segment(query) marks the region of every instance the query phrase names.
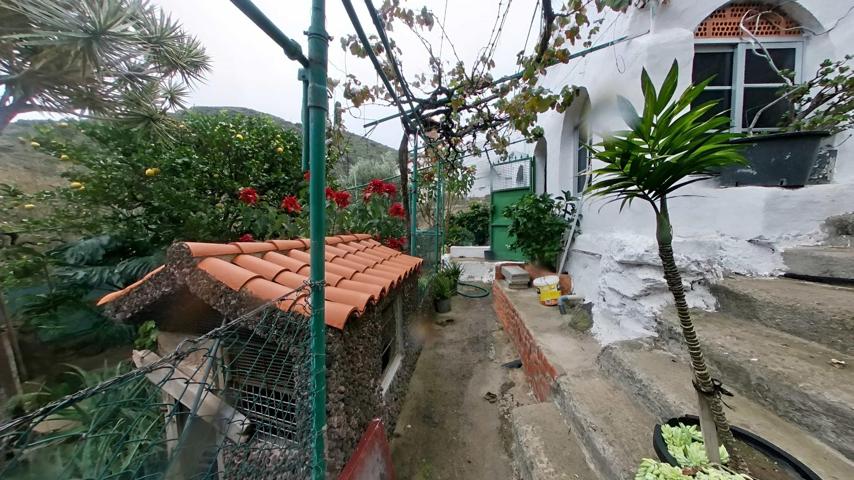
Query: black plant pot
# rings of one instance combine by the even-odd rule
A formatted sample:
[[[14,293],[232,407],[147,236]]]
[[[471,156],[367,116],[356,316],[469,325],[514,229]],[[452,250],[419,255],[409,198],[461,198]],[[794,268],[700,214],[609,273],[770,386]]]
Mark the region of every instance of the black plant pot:
[[[781,133],[746,137],[731,140],[731,143],[744,145],[743,154],[748,162],[748,166],[733,166],[722,169],[720,173],[720,185],[725,186],[775,186],[798,187],[807,184],[812,167],[816,162],[821,140],[830,134],[825,131],[805,131]]]
[[[451,298],[445,298],[443,299],[434,299],[434,306],[436,313],[447,313],[451,311]]]
[[[746,430],[732,426],[731,430],[735,439],[742,441],[749,447],[771,459],[788,471],[805,480],[821,480],[821,478],[805,465],[772,443]],[[667,463],[673,466],[679,466],[678,462],[669,453],[665,442],[661,434],[661,424],[656,424],[654,428],[653,441],[653,447],[660,461]],[[699,417],[692,415],[669,419],[666,423],[667,425],[676,426],[680,423],[687,425],[699,425]]]

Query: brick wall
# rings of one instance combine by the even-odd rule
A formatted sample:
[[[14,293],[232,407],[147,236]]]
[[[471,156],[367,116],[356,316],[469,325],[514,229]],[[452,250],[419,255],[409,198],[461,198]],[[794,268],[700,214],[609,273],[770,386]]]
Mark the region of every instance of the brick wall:
[[[550,400],[552,387],[557,376],[557,371],[548,361],[542,352],[518,313],[496,280],[493,284],[493,306],[506,334],[510,337],[515,346],[517,352],[520,356],[527,379],[537,399],[541,401]]]

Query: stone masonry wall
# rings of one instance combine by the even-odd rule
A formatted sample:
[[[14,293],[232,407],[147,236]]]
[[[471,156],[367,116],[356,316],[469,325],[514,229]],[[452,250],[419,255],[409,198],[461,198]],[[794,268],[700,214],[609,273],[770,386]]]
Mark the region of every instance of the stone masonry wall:
[[[493,283],[493,306],[500,322],[506,334],[510,337],[521,359],[526,377],[537,399],[541,401],[546,401],[550,399],[553,385],[558,375],[556,370],[548,361],[533,338],[530,332],[509,300],[497,281]]]

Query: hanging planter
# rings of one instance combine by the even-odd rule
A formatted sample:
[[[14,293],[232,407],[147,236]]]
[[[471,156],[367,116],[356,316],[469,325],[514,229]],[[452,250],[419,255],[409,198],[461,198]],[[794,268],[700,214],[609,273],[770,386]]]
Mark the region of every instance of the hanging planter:
[[[733,426],[731,428],[735,440],[741,444],[744,451],[740,452],[746,461],[753,477],[764,480],[790,479],[795,480],[822,480],[819,476],[798,460],[772,443],[746,430]],[[653,447],[660,461],[676,467],[682,466],[670,452],[662,434],[662,424],[656,424],[654,428],[653,441]],[[675,427],[680,424],[699,427],[699,418],[692,415],[687,415],[669,420],[663,424]]]
[[[800,131],[744,137],[731,140],[730,143],[744,146],[742,152],[748,163],[747,165],[736,165],[723,168],[720,173],[720,185],[725,186],[770,186],[799,187],[807,184],[813,167],[817,162],[821,141],[830,134],[826,131]]]

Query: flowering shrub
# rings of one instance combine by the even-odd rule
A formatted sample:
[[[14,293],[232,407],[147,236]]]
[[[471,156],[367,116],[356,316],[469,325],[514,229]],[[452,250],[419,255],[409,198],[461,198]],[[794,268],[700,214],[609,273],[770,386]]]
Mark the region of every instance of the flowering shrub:
[[[397,187],[394,183],[385,182],[379,179],[372,179],[362,191],[362,201],[351,205],[351,197],[349,192],[327,189],[328,209],[332,233],[358,232],[371,234],[385,245],[399,250],[404,248],[406,244],[406,237],[405,210],[403,204],[395,200],[397,196]]]

